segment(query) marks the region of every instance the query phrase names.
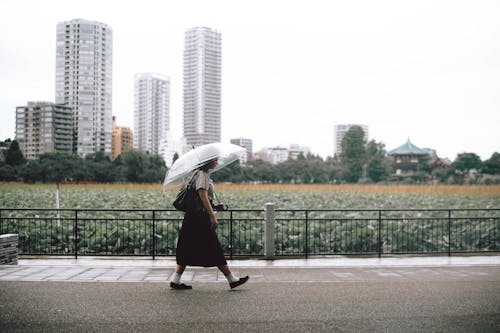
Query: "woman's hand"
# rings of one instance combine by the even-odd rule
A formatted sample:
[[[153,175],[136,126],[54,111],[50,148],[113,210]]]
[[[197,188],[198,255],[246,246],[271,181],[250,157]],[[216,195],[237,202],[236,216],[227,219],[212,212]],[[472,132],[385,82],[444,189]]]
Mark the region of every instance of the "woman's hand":
[[[216,216],[214,215],[216,214],[211,214],[210,217],[211,222],[211,226],[210,229],[213,230],[217,229],[218,225],[219,224]]]

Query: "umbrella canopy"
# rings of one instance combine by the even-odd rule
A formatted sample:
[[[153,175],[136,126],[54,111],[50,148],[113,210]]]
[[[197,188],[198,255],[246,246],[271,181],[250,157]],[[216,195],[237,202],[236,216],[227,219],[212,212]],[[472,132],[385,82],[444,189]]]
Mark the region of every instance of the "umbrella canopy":
[[[214,159],[218,159],[218,163],[216,167],[212,172],[216,171],[239,159],[239,155],[245,151],[245,148],[232,144],[212,143],[197,147],[183,155],[173,163],[172,167],[168,170],[164,181],[164,185],[175,183],[182,183],[191,175],[193,171],[197,169],[206,163]]]

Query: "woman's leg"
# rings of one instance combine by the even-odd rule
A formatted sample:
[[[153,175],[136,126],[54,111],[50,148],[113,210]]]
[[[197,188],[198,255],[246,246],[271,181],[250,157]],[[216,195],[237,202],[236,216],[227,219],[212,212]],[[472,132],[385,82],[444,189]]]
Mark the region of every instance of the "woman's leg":
[[[247,276],[240,278],[234,276],[231,272],[227,264],[225,265],[218,266],[219,270],[224,274],[228,281],[230,285],[231,289],[236,287],[248,281],[249,277]]]
[[[186,265],[181,265],[177,264],[176,268],[175,273],[177,273],[181,275],[182,275],[186,267]]]
[[[227,276],[232,273],[231,272],[227,264],[225,265],[218,266],[219,270],[226,276]]]
[[[186,265],[181,265],[177,264],[175,271],[175,272],[172,277],[171,281],[176,284],[180,284],[180,279],[186,267]]]

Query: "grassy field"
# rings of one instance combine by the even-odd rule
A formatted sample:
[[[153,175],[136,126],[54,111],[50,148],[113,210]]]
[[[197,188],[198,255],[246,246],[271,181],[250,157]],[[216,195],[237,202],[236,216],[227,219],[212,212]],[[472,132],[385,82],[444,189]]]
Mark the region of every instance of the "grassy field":
[[[416,185],[263,185],[241,184],[217,184],[216,189],[220,199],[234,209],[262,209],[267,202],[274,203],[277,209],[424,209],[457,208],[500,208],[500,185],[480,186]],[[64,184],[60,186],[60,208],[79,208],[172,209],[172,203],[177,192],[177,187],[165,189],[160,184],[88,184],[84,185]],[[56,200],[56,184],[49,184],[0,183],[0,208],[54,208]]]

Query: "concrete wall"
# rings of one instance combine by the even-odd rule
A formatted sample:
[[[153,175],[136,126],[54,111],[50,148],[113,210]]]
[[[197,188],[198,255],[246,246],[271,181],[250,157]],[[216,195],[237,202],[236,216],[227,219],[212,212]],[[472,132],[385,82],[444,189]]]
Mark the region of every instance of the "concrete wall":
[[[13,265],[17,265],[18,261],[18,234],[5,234],[0,236],[0,265],[9,264]]]

